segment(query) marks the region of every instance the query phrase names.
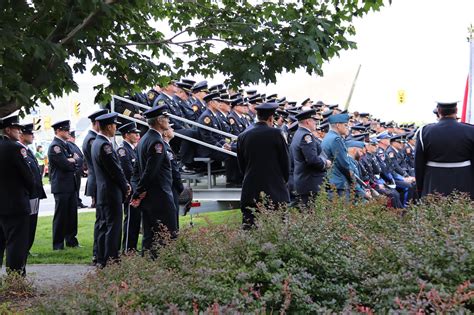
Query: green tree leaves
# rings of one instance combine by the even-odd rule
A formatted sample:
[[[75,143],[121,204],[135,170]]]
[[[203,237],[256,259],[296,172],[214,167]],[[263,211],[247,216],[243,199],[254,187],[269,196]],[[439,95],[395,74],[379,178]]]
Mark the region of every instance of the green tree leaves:
[[[72,74],[85,71],[87,62],[93,62],[92,73],[104,75],[109,79],[109,85],[97,87],[97,102],[106,101],[112,93],[121,94],[128,90],[135,91],[159,84],[164,84],[173,78],[189,75],[212,76],[219,72],[229,77],[227,83],[234,87],[241,85],[275,82],[277,73],[304,68],[310,74],[322,74],[322,64],[346,49],[352,49],[357,46],[346,38],[355,32],[352,20],[384,5],[384,0],[359,1],[355,0],[309,0],[290,3],[283,1],[252,4],[247,1],[222,1],[218,2],[207,0],[185,1],[135,0],[122,1],[112,0],[75,1],[53,0],[5,0],[0,6],[0,116],[4,116],[19,108],[28,111],[38,100],[50,104],[49,98],[78,89]]]

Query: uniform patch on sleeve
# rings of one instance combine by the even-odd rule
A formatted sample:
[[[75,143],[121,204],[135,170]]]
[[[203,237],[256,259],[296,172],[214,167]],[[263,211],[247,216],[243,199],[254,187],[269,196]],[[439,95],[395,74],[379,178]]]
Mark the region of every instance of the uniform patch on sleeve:
[[[126,156],[126,152],[124,148],[120,148],[118,151],[119,156],[124,157]]]
[[[55,145],[54,147],[53,145],[53,151],[58,154],[59,153],[61,153],[61,148],[59,146]]]
[[[311,135],[308,134],[304,136],[304,139],[306,143],[312,143],[313,140],[312,139]]]
[[[26,158],[27,156],[27,152],[25,148],[21,148],[20,152],[23,157]]]
[[[113,151],[112,146],[108,144],[107,144],[103,146],[103,149],[106,154],[111,154]]]
[[[195,112],[197,112],[199,109],[198,105],[194,104],[192,107],[192,110]]]
[[[161,143],[157,143],[157,145],[156,143],[154,147],[156,152],[156,153],[161,154],[163,151],[163,145]]]
[[[206,124],[210,124],[211,120],[209,116],[206,116],[204,119],[204,123]]]
[[[229,121],[230,125],[234,125],[235,124],[235,120],[233,118],[229,118]]]
[[[170,160],[174,160],[174,156],[172,152],[168,151],[167,150],[167,155],[169,160],[172,161]]]
[[[390,158],[394,158],[395,156],[394,152],[389,152],[388,155]]]

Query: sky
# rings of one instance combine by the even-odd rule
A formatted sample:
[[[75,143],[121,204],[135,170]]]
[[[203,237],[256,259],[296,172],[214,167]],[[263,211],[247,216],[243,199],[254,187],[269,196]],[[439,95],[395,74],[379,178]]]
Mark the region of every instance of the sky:
[[[462,101],[469,67],[469,45],[467,41],[469,25],[474,24],[474,0],[393,0],[392,4],[355,21],[356,34],[352,39],[359,45],[356,50],[345,51],[323,66],[324,76],[308,75],[304,70],[278,75],[277,84],[253,86],[261,92],[269,94],[278,93],[279,97],[286,96],[288,100],[300,102],[309,96],[314,101],[321,100],[329,104],[345,104],[359,65],[361,69],[349,107],[349,111],[369,112],[382,119],[389,121],[427,123],[436,120],[432,113],[437,101]],[[53,120],[69,119],[78,120],[72,114],[72,104],[76,101],[81,102],[81,113],[85,116],[99,107],[93,103],[94,95],[93,86],[105,81],[103,77],[95,77],[88,72],[76,76],[80,91],[55,100],[55,110],[41,106],[41,115],[51,115]],[[219,83],[224,79],[221,75],[208,79],[210,85]],[[398,94],[401,90],[405,95],[405,104],[398,104]],[[196,76],[197,80],[204,79]]]

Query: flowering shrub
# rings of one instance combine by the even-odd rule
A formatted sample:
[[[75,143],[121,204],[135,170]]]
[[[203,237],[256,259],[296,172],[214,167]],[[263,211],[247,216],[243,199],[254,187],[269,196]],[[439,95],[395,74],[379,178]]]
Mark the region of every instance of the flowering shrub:
[[[463,196],[440,197],[434,196],[402,212],[386,209],[383,200],[349,206],[339,201],[330,201],[322,196],[307,208],[301,209],[289,208],[277,211],[268,205],[257,214],[257,228],[250,231],[244,231],[232,224],[185,229],[177,240],[160,249],[158,259],[154,261],[134,256],[123,258],[120,264],[113,265],[90,276],[77,286],[64,290],[61,296],[43,300],[34,312],[51,313],[127,313],[131,312],[206,313],[312,313],[355,312],[367,314],[392,312],[413,313],[442,313],[472,311],[474,307],[474,226],[474,204]]]

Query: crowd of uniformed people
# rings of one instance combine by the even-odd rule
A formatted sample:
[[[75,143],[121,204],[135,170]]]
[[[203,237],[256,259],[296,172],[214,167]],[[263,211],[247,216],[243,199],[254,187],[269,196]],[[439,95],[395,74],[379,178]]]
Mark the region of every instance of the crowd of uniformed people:
[[[206,81],[196,82],[185,78],[162,87],[155,87],[146,93],[124,96],[134,102],[116,100],[107,107],[88,116],[92,124],[80,149],[72,142],[70,120],[61,120],[52,125],[55,136],[48,150],[51,188],[55,201],[55,212],[53,222],[53,250],[80,246],[77,236],[77,213],[81,173],[85,166],[88,174],[85,194],[91,197],[96,213],[94,233],[93,262],[101,267],[119,259],[120,254],[137,250],[139,232],[143,230],[142,252],[155,257],[157,248],[177,236],[179,225],[179,200],[185,190],[180,175],[199,171],[203,166],[195,157],[211,159],[213,167],[225,169],[227,187],[242,187],[241,204],[244,228],[252,228],[256,204],[264,199],[277,205],[290,203],[305,207],[324,189],[331,198],[337,195],[349,202],[360,202],[384,195],[390,208],[403,208],[425,195],[435,192],[448,194],[456,190],[474,195],[474,172],[471,166],[474,148],[474,126],[457,122],[456,103],[438,103],[435,112],[440,122],[417,128],[413,123],[399,125],[392,121],[381,121],[368,113],[350,112],[338,105],[307,99],[300,103],[290,101],[276,94],[266,95],[253,90],[231,90],[220,84],[209,87]],[[28,252],[33,243],[40,198],[45,198],[38,163],[28,146],[33,140],[33,124],[21,125],[16,115],[1,119],[0,193],[5,196],[0,213],[0,234],[1,256],[6,249],[6,267],[24,273]],[[202,141],[214,147],[210,148],[176,137],[176,133]],[[192,126],[191,121],[224,132],[216,133],[211,130]],[[118,133],[122,139],[120,147],[114,139]],[[147,106],[135,106],[134,101]]]

